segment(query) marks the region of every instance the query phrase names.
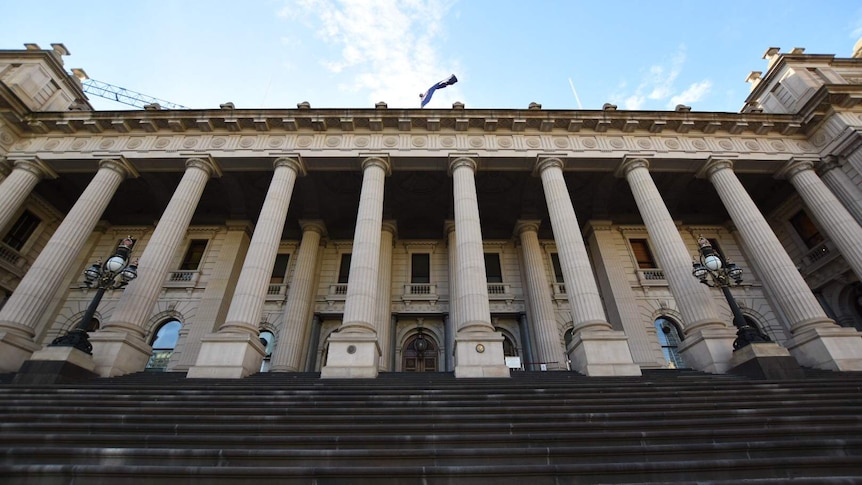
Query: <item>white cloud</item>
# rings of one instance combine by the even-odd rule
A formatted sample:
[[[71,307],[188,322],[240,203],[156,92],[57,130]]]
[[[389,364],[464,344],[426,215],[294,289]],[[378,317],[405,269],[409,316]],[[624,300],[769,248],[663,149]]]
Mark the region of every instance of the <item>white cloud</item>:
[[[620,102],[625,109],[634,110],[657,108],[666,104],[672,107],[678,104],[683,104],[697,101],[708,93],[712,85],[711,81],[705,80],[690,85],[686,90],[679,92],[674,85],[682,72],[686,59],[686,53],[685,46],[680,46],[676,52],[665,62],[652,65],[647,69],[632,92],[626,92],[627,83],[623,82],[618,87],[619,91],[611,96],[612,102]]]
[[[290,2],[279,12],[279,16],[291,20],[300,20],[312,26],[320,40],[338,49],[338,55],[320,60],[321,66],[339,77],[339,89],[348,92],[367,92],[369,105],[378,101],[385,101],[392,107],[418,107],[420,92],[457,70],[457,61],[442,61],[438,46],[444,37],[443,20],[453,3],[447,0],[296,0]],[[436,93],[431,106],[448,106],[459,92],[456,86]]]

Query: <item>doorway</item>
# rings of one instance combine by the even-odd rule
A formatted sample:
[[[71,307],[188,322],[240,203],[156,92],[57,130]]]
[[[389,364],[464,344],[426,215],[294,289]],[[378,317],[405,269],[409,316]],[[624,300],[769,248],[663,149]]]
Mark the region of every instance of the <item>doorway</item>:
[[[408,339],[402,350],[402,368],[404,372],[438,372],[438,360],[439,348],[436,342],[430,337],[424,334],[420,332]]]

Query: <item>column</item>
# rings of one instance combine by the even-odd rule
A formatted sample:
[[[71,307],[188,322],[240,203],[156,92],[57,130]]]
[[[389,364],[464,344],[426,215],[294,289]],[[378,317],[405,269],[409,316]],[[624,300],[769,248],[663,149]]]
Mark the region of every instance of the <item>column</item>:
[[[14,372],[39,346],[33,342],[34,336],[42,331],[37,327],[41,322],[45,305],[57,292],[66,273],[71,270],[75,259],[122,181],[128,176],[136,174],[135,170],[124,159],[100,161],[98,172],[70,210],[49,241],[0,312],[0,372]]]
[[[37,183],[44,177],[57,178],[57,174],[37,158],[14,160],[14,167],[6,178],[0,184],[0,236],[4,235],[23,204]]]
[[[326,233],[323,221],[300,221],[303,233],[299,248],[295,258],[295,265],[289,286],[288,297],[284,307],[282,326],[278,338],[278,344],[272,359],[272,371],[283,371],[298,372],[302,371],[302,356],[308,341],[308,337],[311,324],[310,315],[314,301],[317,266],[321,239]],[[316,349],[308,348],[306,352],[313,353]]]
[[[460,324],[460,318],[457,313],[457,306],[455,301],[457,281],[457,244],[454,220],[448,220],[444,222],[444,230],[447,239],[448,275],[449,307],[449,312],[445,319],[444,327],[445,341],[445,353],[446,357],[447,371],[453,371],[455,367],[454,356],[455,334],[455,330]]]
[[[823,181],[851,214],[858,224],[862,224],[862,191],[848,176],[841,167],[841,162],[837,156],[828,155],[824,160],[816,169]]]
[[[709,289],[690,274],[692,256],[688,251],[670,214],[648,170],[649,163],[646,159],[624,159],[619,171],[629,183],[643,221],[648,231],[659,266],[663,271],[679,311],[682,315],[685,337],[680,350],[687,364],[698,370],[720,373],[729,369],[735,332],[721,321],[715,302],[709,293]]]
[[[585,245],[564,178],[562,160],[552,157],[542,158],[537,161],[536,170],[540,175],[542,182],[573,318],[574,329],[572,342],[567,350],[574,370],[590,375],[640,375],[640,369],[633,361],[625,334],[614,330],[606,320],[597,286],[589,261]]]
[[[838,326],[827,316],[762,215],[732,170],[731,160],[716,159],[708,161],[703,171],[713,185],[742,237],[751,256],[760,271],[760,276],[765,285],[769,287],[777,305],[786,316],[791,325],[792,337],[785,346],[802,366],[836,370],[862,370],[862,338],[856,330]]]
[[[465,157],[455,157],[450,160],[449,168],[453,181],[455,223],[457,239],[455,259],[456,281],[454,302],[457,309],[455,344],[455,377],[509,377],[509,371],[505,364],[501,334],[495,330],[491,321],[484,256],[475,179],[477,164],[473,159]]]
[[[304,162],[297,156],[280,158],[274,161],[275,170],[246,255],[226,319],[217,332],[204,338],[196,364],[190,368],[187,377],[192,378],[240,378],[259,371],[266,350],[259,340],[259,324],[268,286],[297,176],[306,173]]]
[[[821,179],[815,174],[813,162],[806,160],[792,160],[780,173],[792,183],[813,215],[829,238],[836,246],[846,262],[853,270],[857,277],[862,279],[862,254],[859,250],[859,245],[862,241],[862,228]]]
[[[520,240],[524,264],[524,271],[527,282],[527,291],[530,304],[532,325],[535,333],[535,341],[537,353],[537,362],[546,364],[548,370],[566,370],[566,359],[561,342],[561,336],[557,326],[550,288],[550,280],[547,275],[542,251],[537,234],[540,222],[523,220],[516,223],[515,231]],[[525,342],[525,347],[529,344]]]
[[[344,377],[357,378],[361,377],[372,378],[377,376],[381,352],[377,334],[377,299],[384,190],[384,181],[391,168],[387,157],[369,157],[362,162],[363,180],[355,230],[348,285],[341,327],[329,336],[329,348],[326,366],[322,368],[321,377],[326,378]]]
[[[322,321],[321,317],[315,314],[312,318],[311,325],[311,335],[309,340],[308,349],[306,357],[305,368],[305,372],[315,372],[318,355],[318,351]]]
[[[382,227],[380,249],[380,269],[378,277],[377,318],[377,326],[378,342],[381,348],[380,371],[389,371],[393,369],[390,365],[390,356],[393,351],[392,341],[393,333],[393,326],[390,321],[391,317],[392,270],[393,242],[397,234],[396,221],[384,221]]]
[[[93,359],[96,365],[96,373],[104,377],[121,375],[144,370],[152,350],[147,343],[145,326],[157,301],[175,253],[185,236],[191,220],[207,182],[214,175],[221,175],[213,160],[201,158],[190,158],[185,163],[186,169],[180,182],[173,194],[140,258],[138,266],[144,269],[139,275],[124,291],[109,321],[102,326],[100,330],[92,335],[93,348]]]

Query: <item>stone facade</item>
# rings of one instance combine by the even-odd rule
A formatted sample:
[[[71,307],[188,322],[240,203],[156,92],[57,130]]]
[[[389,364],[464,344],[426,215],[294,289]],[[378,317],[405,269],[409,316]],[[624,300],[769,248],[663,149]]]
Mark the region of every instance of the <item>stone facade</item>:
[[[708,372],[725,373],[732,365],[733,315],[720,291],[699,284],[690,271],[702,235],[744,270],[744,282],[731,290],[744,315],[805,366],[836,370],[862,370],[862,263],[853,244],[862,234],[862,59],[768,50],[768,73],[751,73],[752,91],[740,114],[696,112],[682,105],[669,112],[626,112],[608,104],[601,110],[551,111],[534,104],[523,110],[471,110],[458,103],[446,110],[332,109],[266,109],[93,111],[78,83],[63,68],[64,47],[52,50],[0,51],[0,317],[0,372],[14,372],[35,352],[77,324],[94,293],[82,285],[81,271],[98,259],[109,257],[119,237],[135,236],[139,278],[124,289],[108,290],[96,314],[101,327],[92,333],[94,369],[101,375],[120,375],[153,367],[153,346],[165,322],[181,322],[171,347],[156,349],[170,371],[188,372],[190,377],[243,377],[259,370],[321,372],[323,377],[375,377],[379,371],[452,371],[459,377],[505,377],[509,367],[603,375],[638,375],[641,369],[684,365]]]

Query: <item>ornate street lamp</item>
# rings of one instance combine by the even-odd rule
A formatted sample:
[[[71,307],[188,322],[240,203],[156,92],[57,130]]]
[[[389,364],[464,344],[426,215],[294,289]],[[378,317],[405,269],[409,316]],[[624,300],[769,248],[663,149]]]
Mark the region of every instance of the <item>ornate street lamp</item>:
[[[84,283],[88,288],[94,288],[98,289],[81,320],[74,329],[55,339],[49,346],[60,347],[73,347],[92,355],[92,346],[88,340],[88,335],[96,310],[106,290],[124,287],[137,277],[137,261],[130,264],[130,257],[135,241],[129,236],[121,241],[114,254],[104,264],[99,260],[83,271]]]
[[[693,261],[692,275],[700,280],[700,282],[710,287],[720,287],[733,314],[733,323],[737,330],[737,336],[733,344],[734,351],[753,343],[771,342],[768,336],[759,329],[749,324],[745,319],[729,288],[732,284],[737,285],[742,284],[742,269],[728,259],[724,259],[721,254],[715,251],[709,241],[701,235],[697,240],[700,247],[699,256],[699,261]]]

